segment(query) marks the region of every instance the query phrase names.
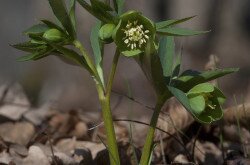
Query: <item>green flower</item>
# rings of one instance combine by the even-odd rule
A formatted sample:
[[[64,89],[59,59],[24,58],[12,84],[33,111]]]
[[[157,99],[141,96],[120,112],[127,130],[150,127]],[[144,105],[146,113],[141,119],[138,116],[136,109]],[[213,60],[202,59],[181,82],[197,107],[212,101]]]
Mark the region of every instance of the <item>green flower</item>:
[[[221,107],[221,106],[225,101],[225,97],[221,91],[216,87],[209,83],[203,83],[195,86],[187,92],[187,96],[189,100],[191,108],[192,108],[194,116],[201,121],[207,122],[214,121],[218,120],[222,118],[223,114]]]
[[[129,11],[120,16],[119,23],[116,27],[113,33],[113,37],[114,41],[121,52],[126,56],[132,56],[137,55],[145,51],[146,48],[149,44],[149,46],[154,45],[155,36],[156,30],[155,24],[150,20],[142,15],[141,13],[134,11]]]

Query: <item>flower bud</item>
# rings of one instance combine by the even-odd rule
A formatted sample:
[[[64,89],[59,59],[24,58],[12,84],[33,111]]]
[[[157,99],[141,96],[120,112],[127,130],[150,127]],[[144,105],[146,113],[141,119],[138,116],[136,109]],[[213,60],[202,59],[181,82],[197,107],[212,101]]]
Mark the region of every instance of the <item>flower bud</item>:
[[[43,38],[47,39],[49,41],[55,42],[59,42],[65,39],[64,34],[60,31],[57,29],[51,29],[47,30],[43,35]]]
[[[102,26],[99,31],[99,35],[100,39],[107,43],[111,43],[113,41],[112,36],[112,34],[115,28],[115,25],[113,24],[106,24]]]

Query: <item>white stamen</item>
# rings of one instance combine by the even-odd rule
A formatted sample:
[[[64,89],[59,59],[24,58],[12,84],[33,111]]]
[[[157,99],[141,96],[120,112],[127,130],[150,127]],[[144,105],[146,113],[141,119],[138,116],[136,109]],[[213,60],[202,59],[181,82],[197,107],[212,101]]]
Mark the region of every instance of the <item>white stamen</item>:
[[[122,29],[124,32],[125,33],[125,37],[123,39],[125,44],[133,50],[137,48],[137,43],[138,45],[138,47],[141,48],[143,44],[147,42],[148,41],[145,41],[149,39],[149,35],[147,35],[150,31],[146,29],[145,31],[143,25],[138,25],[138,20],[131,22],[130,24],[129,20],[126,26],[126,29]]]

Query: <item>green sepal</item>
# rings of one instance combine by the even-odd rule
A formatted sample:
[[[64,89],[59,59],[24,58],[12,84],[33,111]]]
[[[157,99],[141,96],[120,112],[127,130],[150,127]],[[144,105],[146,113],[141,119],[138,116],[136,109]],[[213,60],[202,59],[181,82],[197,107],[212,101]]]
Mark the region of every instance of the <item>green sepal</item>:
[[[125,56],[127,57],[131,57],[139,55],[141,52],[142,54],[142,51],[138,49],[135,50],[125,51],[120,52]]]
[[[197,115],[200,115],[205,109],[206,104],[205,101],[204,97],[200,95],[196,96],[194,96],[189,98],[190,107],[193,109],[193,113]]]
[[[214,91],[214,86],[212,84],[208,83],[203,83],[199,84],[195,86],[186,93],[189,95],[194,95],[204,93],[210,93]]]
[[[207,108],[202,111],[203,112],[199,111],[203,108],[195,109],[195,110],[191,107],[189,98],[187,96],[184,92],[174,87],[168,86],[169,91],[173,94],[178,101],[184,106],[187,111],[189,111],[196,120],[197,121],[204,124],[210,124],[213,122],[218,120],[222,118],[223,114],[221,107],[217,99],[214,100],[216,104],[217,105],[215,109],[211,110],[212,109],[207,109]],[[201,102],[202,108],[203,106]],[[199,106],[198,103],[197,105]]]

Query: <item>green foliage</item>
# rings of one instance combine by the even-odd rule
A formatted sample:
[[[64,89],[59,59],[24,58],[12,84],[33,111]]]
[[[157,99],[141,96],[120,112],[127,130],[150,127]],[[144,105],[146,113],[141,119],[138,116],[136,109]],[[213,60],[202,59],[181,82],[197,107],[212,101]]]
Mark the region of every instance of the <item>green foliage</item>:
[[[188,17],[180,19],[172,20],[168,20],[156,23],[156,28],[157,30],[160,29],[169,27],[173,25],[179,24],[180,23],[185,22],[195,17],[196,16],[190,16],[192,17]]]
[[[123,11],[123,7],[125,2],[123,1],[125,0],[113,0],[115,10],[119,16],[120,15],[121,15]]]
[[[157,98],[157,103],[151,121],[150,128],[142,155],[145,160],[141,160],[139,164],[146,165],[151,162],[153,147],[152,143],[154,136],[154,132],[161,108],[166,100],[173,96],[177,98],[182,105],[189,111],[198,122],[206,124],[219,120],[223,115],[221,106],[225,101],[225,97],[219,89],[208,82],[215,79],[238,71],[236,68],[218,69],[201,72],[191,70],[187,70],[180,74],[180,70],[182,53],[175,54],[174,36],[190,36],[204,34],[210,31],[198,31],[182,28],[180,28],[174,26],[194,18],[194,16],[180,19],[168,20],[156,23],[151,20],[138,11],[127,11],[123,12],[124,0],[113,0],[113,7],[108,2],[110,1],[90,0],[89,3],[84,0],[70,0],[67,8],[64,0],[48,0],[54,14],[61,24],[58,25],[48,20],[44,20],[24,31],[29,38],[27,42],[11,45],[15,48],[27,52],[28,54],[17,59],[21,61],[37,60],[54,54],[68,64],[80,66],[86,69],[90,74],[94,80],[103,112],[105,129],[107,133],[109,156],[111,165],[120,164],[119,159],[118,148],[116,142],[114,128],[112,122],[112,117],[110,103],[110,98],[114,76],[120,54],[135,59],[154,88]],[[76,30],[77,24],[75,10],[77,1],[85,10],[98,19],[96,24],[91,31],[90,40],[93,51],[94,62],[77,37]],[[116,52],[112,64],[107,83],[105,83],[105,79],[103,73],[103,57],[105,44],[114,43],[116,47]]]
[[[175,51],[174,38],[170,36],[169,37],[165,37],[165,36],[161,38],[159,46],[159,54],[161,62],[161,63],[163,70],[163,75],[166,77],[171,77],[172,73],[172,71],[174,60]]]
[[[200,89],[196,92],[202,92],[200,93],[196,93],[196,95],[190,94],[188,93],[186,94],[182,91],[176,88],[169,86],[168,88],[169,90],[177,99],[193,116],[198,122],[206,124],[210,124],[211,122],[219,120],[223,115],[220,101],[225,100],[225,98],[223,94],[217,89],[219,88],[214,87],[212,92],[207,92],[207,88],[211,88],[211,84],[206,83],[204,84],[199,84],[198,87],[193,87],[196,88],[191,90],[195,91],[197,89]]]
[[[71,21],[71,19],[67,11],[66,6],[64,2],[64,0],[48,0],[50,5],[52,9],[54,14],[61,23],[62,25],[66,30],[70,36],[74,39],[76,37],[76,33],[74,29],[73,25]]]
[[[93,51],[95,59],[95,63],[97,71],[103,84],[104,84],[103,72],[102,67],[102,54],[101,49],[102,51],[102,45],[100,43],[99,37],[98,33],[99,33],[101,27],[101,23],[99,22],[97,22],[97,23],[92,29],[90,38],[91,44]]]
[[[175,36],[191,36],[203,34],[210,32],[208,31],[198,31],[187,29],[181,28],[177,28],[167,27],[169,28],[157,29],[157,33],[158,33],[162,35]]]

